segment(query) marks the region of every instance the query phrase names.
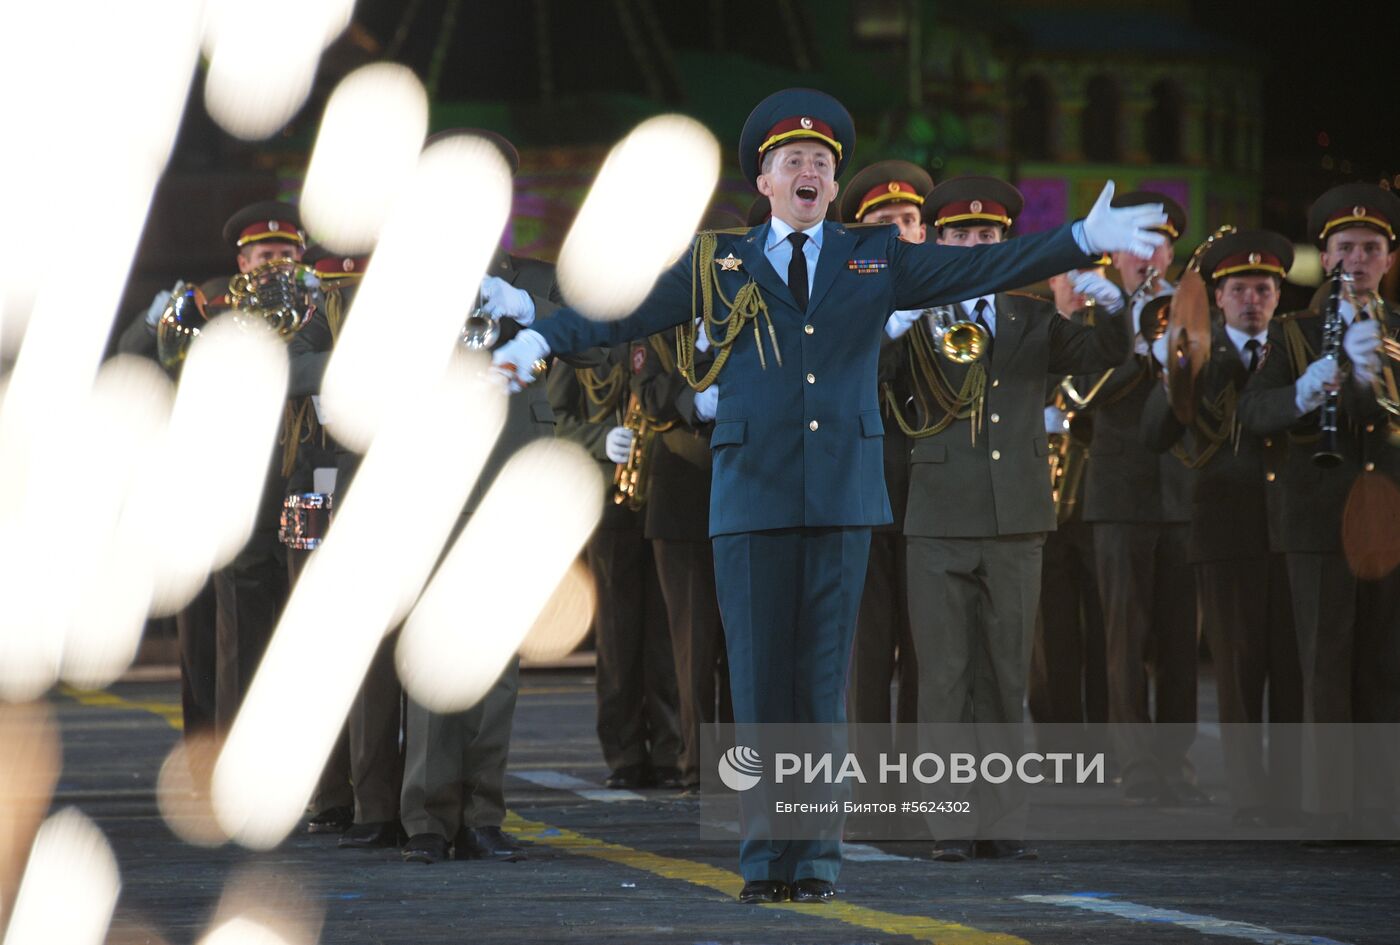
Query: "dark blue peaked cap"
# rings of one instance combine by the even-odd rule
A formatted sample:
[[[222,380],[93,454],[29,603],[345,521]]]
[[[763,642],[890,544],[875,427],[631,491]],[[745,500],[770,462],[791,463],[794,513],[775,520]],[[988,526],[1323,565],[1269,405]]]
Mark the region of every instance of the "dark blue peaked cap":
[[[762,155],[770,149],[795,140],[818,140],[831,147],[836,156],[835,176],[839,177],[846,163],[852,157],[856,138],[852,118],[839,101],[824,92],[806,88],[791,88],[772,93],[755,107],[744,124],[739,143],[739,164],[745,178],[752,186],[759,175]]]

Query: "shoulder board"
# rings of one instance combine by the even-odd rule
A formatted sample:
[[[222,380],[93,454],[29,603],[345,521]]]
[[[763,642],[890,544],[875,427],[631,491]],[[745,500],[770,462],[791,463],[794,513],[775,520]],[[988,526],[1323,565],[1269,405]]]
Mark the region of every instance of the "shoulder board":
[[[714,229],[701,231],[696,235],[712,234],[715,235],[722,235],[743,236],[747,234],[751,228],[747,227],[735,227],[731,228]]]
[[[1279,323],[1294,322],[1311,318],[1317,318],[1322,317],[1320,313],[1308,309],[1304,309],[1281,314],[1274,315],[1274,321]]]
[[[1053,300],[1044,296],[1024,290],[1007,291],[1003,294],[1012,297],[1045,304],[1053,304]]]

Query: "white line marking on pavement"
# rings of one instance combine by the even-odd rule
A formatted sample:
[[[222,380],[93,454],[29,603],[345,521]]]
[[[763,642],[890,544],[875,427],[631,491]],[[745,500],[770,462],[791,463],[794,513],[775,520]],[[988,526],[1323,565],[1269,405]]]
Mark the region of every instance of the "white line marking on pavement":
[[[510,774],[515,777],[548,788],[571,792],[585,799],[607,803],[646,800],[642,795],[632,791],[602,788],[598,788],[591,783],[575,777],[554,770],[510,770]]]
[[[1349,945],[1334,939],[1321,936],[1279,932],[1259,925],[1147,906],[1123,900],[1109,899],[1093,894],[1071,895],[1021,895],[1016,898],[1026,902],[1058,905],[1118,916],[1134,921],[1176,925],[1205,934],[1243,939],[1263,945]]]
[[[912,858],[885,852],[872,845],[858,843],[842,842],[842,859],[854,862],[885,862],[908,861]]]

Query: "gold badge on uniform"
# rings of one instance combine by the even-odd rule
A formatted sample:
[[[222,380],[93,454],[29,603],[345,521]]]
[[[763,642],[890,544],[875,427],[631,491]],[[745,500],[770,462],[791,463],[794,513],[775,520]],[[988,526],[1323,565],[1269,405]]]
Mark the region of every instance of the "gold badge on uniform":
[[[721,271],[727,272],[739,270],[742,264],[742,260],[734,256],[732,252],[725,257],[714,259],[715,264],[719,266]]]

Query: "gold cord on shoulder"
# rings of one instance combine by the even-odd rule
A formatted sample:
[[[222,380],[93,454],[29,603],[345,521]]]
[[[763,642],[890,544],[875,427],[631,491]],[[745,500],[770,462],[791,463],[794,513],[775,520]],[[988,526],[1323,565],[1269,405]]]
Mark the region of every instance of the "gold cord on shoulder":
[[[916,439],[931,436],[941,432],[957,420],[970,420],[970,434],[974,446],[984,411],[986,384],[986,368],[982,360],[972,363],[958,390],[954,391],[943,370],[929,334],[917,326],[906,334],[910,363],[911,388],[916,420],[914,424],[907,421],[891,386],[886,384],[883,389],[886,403],[898,426],[905,435]]]
[[[688,383],[697,391],[705,390],[714,383],[727,360],[746,323],[753,321],[754,340],[761,368],[767,367],[758,320],[761,316],[766,325],[776,364],[783,366],[775,328],[759,287],[751,279],[740,288],[732,301],[723,294],[714,260],[717,239],[713,232],[703,232],[698,237],[692,251],[692,312],[688,323],[678,326],[676,341],[676,363]],[[714,361],[703,377],[697,379],[695,366],[696,342],[701,323],[715,353]],[[698,309],[694,291],[697,286],[699,290]]]

